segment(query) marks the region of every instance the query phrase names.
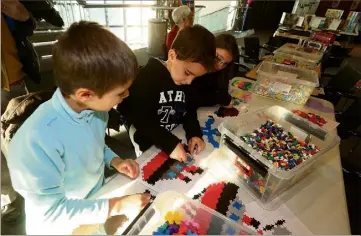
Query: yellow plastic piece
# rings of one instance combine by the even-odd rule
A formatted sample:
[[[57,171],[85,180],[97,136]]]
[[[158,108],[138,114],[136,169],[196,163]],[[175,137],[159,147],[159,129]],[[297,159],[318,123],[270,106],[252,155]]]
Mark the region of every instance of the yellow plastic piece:
[[[173,212],[169,211],[165,216],[165,220],[168,221],[169,224],[180,224],[184,217],[182,214],[176,211]]]
[[[260,186],[260,193],[264,193],[265,192],[265,188],[262,186]]]

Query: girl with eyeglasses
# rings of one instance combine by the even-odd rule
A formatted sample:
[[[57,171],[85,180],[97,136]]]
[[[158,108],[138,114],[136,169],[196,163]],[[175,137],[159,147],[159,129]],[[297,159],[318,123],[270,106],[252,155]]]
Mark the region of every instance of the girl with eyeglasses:
[[[235,37],[229,34],[221,34],[216,37],[216,59],[214,69],[214,71],[202,76],[195,79],[192,83],[190,92],[195,100],[194,99],[194,104],[198,107],[207,106],[222,105],[226,106],[232,104],[232,99],[228,92],[228,87],[229,81],[235,77],[236,69],[234,63],[239,61],[239,51],[237,43]]]

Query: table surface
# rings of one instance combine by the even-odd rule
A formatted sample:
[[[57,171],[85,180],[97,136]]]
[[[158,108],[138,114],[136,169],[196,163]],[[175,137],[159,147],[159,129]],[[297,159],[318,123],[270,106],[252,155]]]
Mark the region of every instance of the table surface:
[[[316,165],[316,171],[305,177],[293,187],[285,192],[289,196],[282,206],[286,207],[314,234],[350,234],[349,222],[344,187],[342,171],[340,160],[339,148],[338,145],[324,155]],[[318,114],[330,120],[334,120],[334,113],[326,113],[306,107],[280,101],[259,96],[253,94],[252,98],[248,103],[248,111],[252,111],[264,107],[268,107],[274,105],[280,105],[290,110],[295,109],[300,109]],[[102,187],[92,198],[99,198],[121,196],[127,187],[132,185],[135,182],[124,177],[125,176],[117,175]],[[333,107],[331,103],[317,98],[310,98],[317,101],[324,106]],[[217,149],[208,157],[217,156]]]
[[[257,65],[251,70],[246,74],[246,77],[250,79],[256,80],[257,76],[257,71],[261,64],[260,62],[258,65]],[[321,64],[319,64],[314,68],[314,71],[316,71],[320,77],[321,73]],[[270,61],[274,58],[271,56],[267,56],[263,58],[265,59],[263,60],[268,60]]]

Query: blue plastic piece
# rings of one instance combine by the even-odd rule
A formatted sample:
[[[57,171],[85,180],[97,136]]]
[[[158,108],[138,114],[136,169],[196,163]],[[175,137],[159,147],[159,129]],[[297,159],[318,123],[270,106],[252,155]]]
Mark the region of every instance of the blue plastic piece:
[[[212,124],[214,124],[215,120],[213,116],[209,116],[208,120],[205,123],[205,127],[201,127],[201,128],[203,135],[207,136],[207,139],[210,144],[215,148],[219,148],[219,143],[213,138],[216,136],[218,136],[218,132],[219,133],[217,129],[212,129]]]
[[[162,226],[160,227],[158,227],[157,231],[155,231],[151,234],[154,235],[164,235],[164,230]]]
[[[188,230],[186,234],[187,235],[199,235],[197,233],[193,232],[190,230]]]
[[[193,162],[193,158],[191,156],[187,156],[187,162],[192,163]]]
[[[241,218],[233,213],[232,214],[229,218],[235,221],[237,221]]]
[[[240,203],[236,201],[236,202],[233,203],[233,207],[237,209],[237,210],[241,210],[241,209],[243,205]]]
[[[167,173],[170,178],[175,178],[176,177],[176,173],[172,172],[174,171],[170,171]]]
[[[226,231],[227,235],[235,235],[235,233],[236,233],[234,229],[230,227],[228,227]]]
[[[183,169],[183,166],[178,163],[175,165],[175,168],[180,171]]]

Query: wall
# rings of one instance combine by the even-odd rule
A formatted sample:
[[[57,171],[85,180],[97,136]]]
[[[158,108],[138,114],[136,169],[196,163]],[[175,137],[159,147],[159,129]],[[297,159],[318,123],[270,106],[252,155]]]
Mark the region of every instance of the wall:
[[[203,8],[200,12],[200,16],[203,16],[212,13],[225,7],[231,6],[230,5],[232,1],[228,0],[220,1],[200,1],[196,0],[196,5],[203,5],[207,7],[205,8]]]

